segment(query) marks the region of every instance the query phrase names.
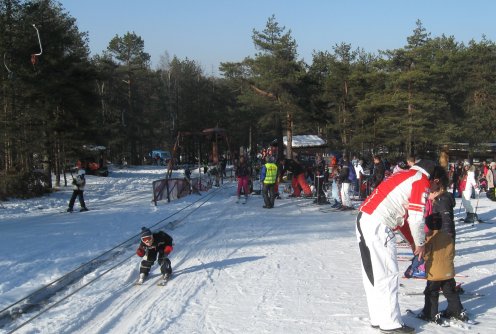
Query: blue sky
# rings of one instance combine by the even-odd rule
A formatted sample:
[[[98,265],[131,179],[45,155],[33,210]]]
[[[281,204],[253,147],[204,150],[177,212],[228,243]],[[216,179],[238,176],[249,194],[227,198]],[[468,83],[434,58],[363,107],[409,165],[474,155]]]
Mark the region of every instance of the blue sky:
[[[290,31],[297,43],[299,58],[311,64],[313,51],[331,51],[334,45],[345,42],[373,53],[382,50],[399,48],[405,46],[407,37],[412,34],[418,18],[433,38],[441,35],[454,36],[457,41],[467,43],[471,38],[479,42],[484,34],[490,41],[496,41],[496,26],[495,22],[496,0],[453,0],[449,1],[425,0],[408,1],[396,0],[253,0],[101,0],[61,0],[62,5],[71,16],[76,18],[79,29],[89,33],[90,46],[92,54],[100,54],[115,35],[123,36],[127,32],[134,32],[145,41],[145,51],[152,56],[152,67],[156,67],[161,56],[166,52],[171,56],[193,60],[200,63],[206,74],[217,74],[219,62],[240,61],[256,52],[251,38],[253,29],[263,30],[268,19],[274,14],[279,25]]]

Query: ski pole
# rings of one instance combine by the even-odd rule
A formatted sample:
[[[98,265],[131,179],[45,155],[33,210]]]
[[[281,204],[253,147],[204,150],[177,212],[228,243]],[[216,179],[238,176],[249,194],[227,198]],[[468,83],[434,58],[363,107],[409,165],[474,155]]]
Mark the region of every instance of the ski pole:
[[[475,210],[475,215],[477,212],[479,202],[480,194],[480,189],[477,195],[477,198]]]
[[[474,219],[472,225],[475,223],[475,219],[477,219],[478,224],[480,221],[477,214],[478,207],[480,195],[480,187],[479,189],[479,193],[478,191],[476,205],[474,212]]]
[[[460,201],[460,207],[459,205],[458,215],[461,213],[461,209],[463,201],[463,195],[462,193],[462,197]]]

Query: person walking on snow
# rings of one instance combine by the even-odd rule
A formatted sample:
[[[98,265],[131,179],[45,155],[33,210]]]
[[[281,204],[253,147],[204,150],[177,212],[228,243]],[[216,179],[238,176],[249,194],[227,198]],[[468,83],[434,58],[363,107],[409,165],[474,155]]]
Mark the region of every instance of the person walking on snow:
[[[272,156],[268,158],[268,162],[262,167],[260,176],[260,180],[263,184],[262,195],[263,193],[264,204],[263,208],[267,208],[269,209],[274,207],[274,203],[276,195],[275,196],[275,191],[274,187],[278,176],[278,169],[275,163],[274,164],[275,160]]]
[[[80,199],[79,200],[80,206],[80,210],[81,212],[88,211],[88,210],[85,204],[84,197],[84,190],[86,182],[85,177],[85,170],[82,168],[78,170],[78,172],[76,178],[73,178],[72,184],[73,186],[73,193],[69,202],[69,206],[67,210],[67,212],[73,212],[73,209],[76,198]]]
[[[161,231],[154,233],[149,229],[145,227],[142,227],[140,235],[140,243],[135,253],[140,257],[143,258],[140,265],[140,275],[137,283],[141,285],[148,276],[152,266],[157,259],[158,255],[158,262],[162,276],[164,280],[168,279],[172,273],[172,268],[170,259],[168,257],[173,250],[173,238],[165,232]]]
[[[435,163],[430,160],[420,160],[407,171],[394,174],[379,184],[360,206],[357,218],[356,233],[361,257],[363,282],[370,316],[371,327],[380,329],[382,333],[413,333],[415,329],[404,324],[402,320],[398,297],[399,279],[399,273],[397,257],[395,229],[399,229],[404,236],[409,235],[408,240],[414,250],[414,254],[420,258],[424,256],[425,249],[424,212],[430,183],[429,178],[435,167]],[[404,224],[404,218],[408,213],[408,224]]]

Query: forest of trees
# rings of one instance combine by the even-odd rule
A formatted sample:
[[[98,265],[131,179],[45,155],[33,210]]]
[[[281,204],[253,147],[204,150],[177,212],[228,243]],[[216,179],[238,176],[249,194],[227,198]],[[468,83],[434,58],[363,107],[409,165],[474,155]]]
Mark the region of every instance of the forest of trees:
[[[403,48],[370,53],[344,42],[322,51],[314,51],[312,63],[308,64],[299,59],[296,41],[289,30],[279,24],[275,16],[269,17],[264,28],[254,28],[251,39],[258,52],[238,62],[220,63],[220,77],[208,76],[197,61],[172,57],[165,52],[156,68],[152,70],[144,39],[132,32],[112,38],[103,54],[90,56],[87,33],[79,31],[75,20],[58,2],[51,0],[34,1],[0,0],[0,48],[2,60],[0,104],[0,195],[40,193],[53,187],[49,174],[61,175],[68,162],[78,158],[84,144],[105,145],[107,160],[118,162],[124,157],[132,164],[140,164],[152,148],[172,148],[179,133],[197,133],[206,128],[220,127],[228,130],[231,147],[265,145],[282,136],[290,123],[294,134],[317,134],[326,139],[332,149],[360,155],[382,151],[394,156],[435,152],[454,143],[467,142],[472,151],[496,138],[493,123],[496,118],[496,44],[484,38],[479,42],[460,43],[452,36],[431,37],[419,20]],[[196,148],[185,145],[181,150],[196,152]]]

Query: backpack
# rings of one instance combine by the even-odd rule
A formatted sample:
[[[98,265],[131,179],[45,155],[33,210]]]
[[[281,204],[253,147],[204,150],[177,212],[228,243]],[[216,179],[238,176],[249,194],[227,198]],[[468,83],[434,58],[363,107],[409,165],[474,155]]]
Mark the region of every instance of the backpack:
[[[353,183],[357,180],[356,170],[352,164],[350,164],[349,167],[348,179]]]

